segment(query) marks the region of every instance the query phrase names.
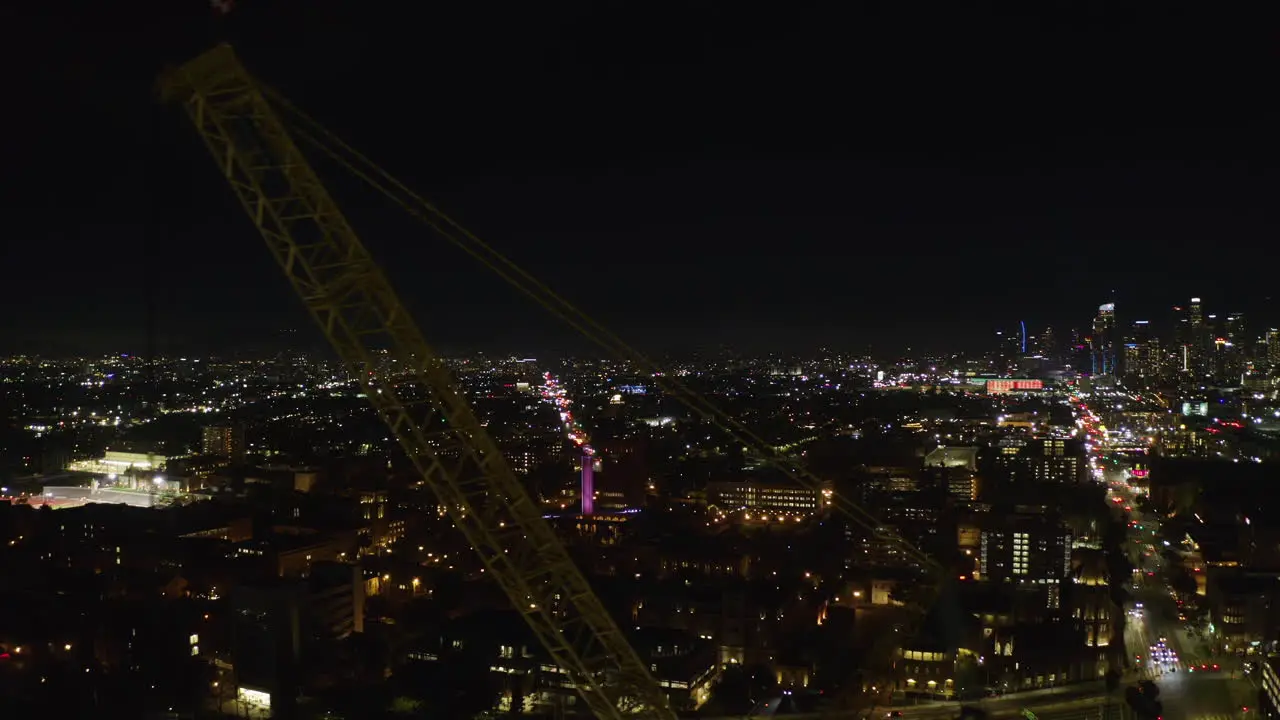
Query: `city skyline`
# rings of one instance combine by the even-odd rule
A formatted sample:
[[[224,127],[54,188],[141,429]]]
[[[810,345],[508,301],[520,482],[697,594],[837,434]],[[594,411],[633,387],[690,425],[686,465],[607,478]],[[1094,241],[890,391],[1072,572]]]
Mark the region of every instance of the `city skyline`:
[[[1088,345],[1098,337],[1097,318],[1088,319],[1078,312],[1074,320],[1056,324],[1035,317],[1013,321],[990,319],[987,333],[977,332],[964,342],[950,345],[945,352],[929,348],[928,344],[912,343],[916,347],[888,345],[879,347],[850,338],[826,343],[809,337],[801,342],[763,348],[719,342],[659,347],[655,356],[673,359],[727,355],[810,357],[832,352],[888,359],[898,357],[979,354],[992,349],[991,332],[997,345],[1011,341],[1020,355],[1034,355],[1044,353],[1045,332],[1053,336],[1050,343],[1070,343],[1072,337]],[[157,357],[199,356],[254,356],[284,352],[327,353],[321,336],[303,327],[282,331],[263,330],[259,337],[226,344],[210,337],[188,345],[158,331],[153,351]],[[1110,326],[1118,358],[1136,334],[1174,337],[1189,305],[1205,306],[1204,298],[1194,296],[1138,317],[1126,306],[1113,300],[1097,306],[1099,311],[1105,309],[1114,318]],[[445,354],[452,356],[480,355],[507,356],[539,355],[552,358],[609,358],[608,354],[582,336],[575,341],[560,341],[560,347],[537,347],[537,341],[522,343],[506,339],[486,345],[450,347]],[[1210,299],[1204,319],[1205,331],[1231,335],[1234,344],[1265,342],[1275,329],[1275,320],[1227,310]],[[145,357],[149,354],[145,327],[123,336],[95,347],[70,341],[38,344],[13,353],[57,357],[123,354]],[[1093,359],[1082,369],[1098,374]],[[1121,361],[1112,358],[1112,366]]]
[[[1024,354],[1037,352],[1044,332],[1056,333],[1060,342],[1069,342],[1071,332],[1083,340],[1095,335],[1093,323],[1079,308],[1073,313],[1061,312],[1056,322],[1035,316],[1010,321],[1006,312],[990,318],[972,318],[973,332],[964,339],[944,345],[919,338],[878,345],[852,337],[815,338],[813,334],[792,328],[791,340],[763,346],[752,342],[737,343],[713,339],[674,344],[652,343],[640,348],[661,357],[677,358],[720,354],[789,355],[809,356],[827,351],[881,357],[980,353],[990,349],[990,336],[1015,338]],[[322,336],[310,327],[300,307],[296,326],[285,329],[261,328],[230,341],[223,337],[173,334],[165,328],[155,328],[149,339],[146,307],[140,307],[140,326],[87,340],[84,336],[54,338],[36,333],[36,340],[0,347],[0,353],[41,355],[55,357],[120,353],[141,356],[194,356],[255,355],[283,352],[326,352]],[[553,342],[531,337],[526,327],[495,340],[445,345],[446,355],[494,354],[531,354],[552,357],[607,357],[607,353],[548,315],[542,319],[562,328],[563,336]],[[1120,346],[1129,341],[1135,321],[1160,334],[1174,334],[1178,316],[1190,301],[1204,299],[1190,296],[1165,303],[1148,296],[1144,314],[1134,310],[1122,301],[1103,302],[1121,313],[1115,333]],[[1208,325],[1221,328],[1231,315],[1247,317],[1246,340],[1263,340],[1279,321],[1276,315],[1243,313],[1215,298],[1208,298]],[[1264,297],[1263,308],[1271,301]]]

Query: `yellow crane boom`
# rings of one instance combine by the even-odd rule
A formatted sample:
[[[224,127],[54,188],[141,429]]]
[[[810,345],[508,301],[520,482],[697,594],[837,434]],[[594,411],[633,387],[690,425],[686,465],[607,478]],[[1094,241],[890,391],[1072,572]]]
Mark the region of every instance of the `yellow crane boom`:
[[[453,521],[476,550],[487,571],[506,593],[594,717],[613,718],[637,714],[657,718],[675,718],[666,697],[524,489],[389,283],[291,137],[279,115],[229,45],[221,45],[165,75],[160,86],[165,97],[182,105],[279,265],[347,369],[358,379],[372,404]]]

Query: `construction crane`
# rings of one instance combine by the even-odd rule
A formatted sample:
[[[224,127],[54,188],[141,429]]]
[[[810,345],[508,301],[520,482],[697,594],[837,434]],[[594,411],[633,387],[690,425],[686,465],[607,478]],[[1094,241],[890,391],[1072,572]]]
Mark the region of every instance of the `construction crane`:
[[[282,120],[229,45],[221,45],[166,74],[160,82],[163,96],[182,105],[282,270],[349,372],[354,376],[427,485],[479,555],[486,570],[507,595],[595,718],[617,718],[639,714],[652,718],[675,719],[666,696],[578,568],[467,403],[439,356],[433,351],[401,301],[295,143]]]
[[[181,103],[278,263],[334,348],[449,515],[477,551],[490,576],[498,582],[595,717],[675,717],[666,698],[525,491],[387,281],[296,144],[295,136],[312,144],[422,220],[481,263],[607,351],[653,374],[658,385],[704,420],[715,425],[806,488],[821,490],[820,480],[672,376],[460,226],[257,81],[246,70],[229,46],[221,45],[163,76],[160,90],[167,99]],[[900,640],[909,637],[940,588],[939,569],[933,560],[892,532],[886,533],[871,514],[837,494],[831,498],[832,508],[877,538],[896,544],[928,574],[930,580],[894,632],[883,632],[867,659],[878,670],[891,664]],[[284,108],[310,126],[291,134],[277,108]],[[889,685],[877,681],[879,689],[863,698],[863,704],[883,702]]]

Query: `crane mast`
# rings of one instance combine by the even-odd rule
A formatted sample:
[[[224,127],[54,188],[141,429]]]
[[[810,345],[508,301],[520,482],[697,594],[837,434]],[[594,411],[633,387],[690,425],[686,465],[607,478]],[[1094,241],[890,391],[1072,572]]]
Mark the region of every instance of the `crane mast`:
[[[564,686],[576,690],[593,716],[607,719],[633,715],[675,719],[665,696],[515,475],[391,286],[289,134],[283,120],[228,45],[223,44],[166,74],[160,83],[163,96],[182,105],[277,262],[338,355],[450,517],[477,552],[488,574],[498,583],[565,676]]]

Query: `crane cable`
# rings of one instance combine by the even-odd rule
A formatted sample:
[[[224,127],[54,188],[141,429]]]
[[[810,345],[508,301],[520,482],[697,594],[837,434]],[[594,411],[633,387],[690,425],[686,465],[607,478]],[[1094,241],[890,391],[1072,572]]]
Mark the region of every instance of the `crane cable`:
[[[824,482],[795,461],[794,457],[780,453],[746,426],[676,379],[664,373],[659,365],[621,339],[518,265],[472,233],[288,100],[270,86],[255,79],[263,94],[309,127],[294,129],[298,135],[345,169],[422,221],[447,240],[595,344],[618,357],[630,360],[655,377],[655,382],[701,418],[719,427],[744,446],[753,447],[783,473],[801,486],[819,489]],[[878,539],[897,546],[903,553],[935,574],[942,570],[937,562],[895,532],[887,532],[878,519],[856,504],[833,492],[832,506]]]

